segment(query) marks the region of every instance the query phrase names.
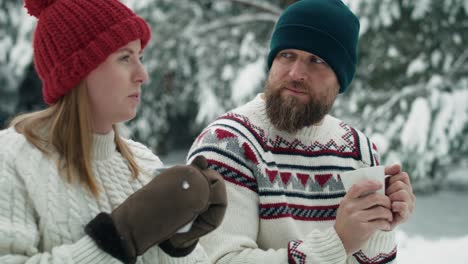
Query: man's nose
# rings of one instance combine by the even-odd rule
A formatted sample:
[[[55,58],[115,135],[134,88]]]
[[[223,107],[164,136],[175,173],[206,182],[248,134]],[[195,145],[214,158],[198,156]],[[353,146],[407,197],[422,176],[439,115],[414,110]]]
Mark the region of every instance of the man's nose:
[[[293,81],[305,81],[307,77],[307,71],[306,67],[303,62],[302,63],[299,59],[292,64],[290,69],[289,71],[289,75]]]

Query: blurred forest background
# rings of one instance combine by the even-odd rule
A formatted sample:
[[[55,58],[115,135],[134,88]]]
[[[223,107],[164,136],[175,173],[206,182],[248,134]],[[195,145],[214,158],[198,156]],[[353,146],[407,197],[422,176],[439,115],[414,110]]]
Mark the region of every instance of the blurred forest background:
[[[468,0],[344,0],[361,19],[360,54],[357,74],[350,88],[336,102],[332,114],[368,134],[376,143],[382,155],[383,163],[400,162],[410,174],[417,191],[430,192],[446,186],[461,188],[461,182],[468,183]],[[281,11],[295,0],[128,0],[124,2],[150,22],[153,32],[153,38],[143,57],[152,81],[144,87],[142,102],[137,118],[125,124],[131,137],[149,146],[159,156],[181,149],[186,150],[203,127],[219,115],[249,100],[257,93],[262,91],[266,73],[265,63],[271,31]],[[21,0],[0,0],[0,129],[6,125],[7,120],[18,113],[42,108],[41,85],[33,68],[31,40],[36,21],[26,13]],[[448,181],[447,176],[456,169],[461,170],[456,181]]]

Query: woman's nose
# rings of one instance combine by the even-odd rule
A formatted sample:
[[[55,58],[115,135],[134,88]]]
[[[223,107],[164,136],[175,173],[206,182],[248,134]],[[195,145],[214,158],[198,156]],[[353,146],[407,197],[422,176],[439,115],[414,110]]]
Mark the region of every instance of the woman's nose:
[[[146,69],[144,65],[140,62],[139,61],[138,67],[137,67],[134,79],[135,82],[138,82],[142,84],[148,81],[149,77]]]

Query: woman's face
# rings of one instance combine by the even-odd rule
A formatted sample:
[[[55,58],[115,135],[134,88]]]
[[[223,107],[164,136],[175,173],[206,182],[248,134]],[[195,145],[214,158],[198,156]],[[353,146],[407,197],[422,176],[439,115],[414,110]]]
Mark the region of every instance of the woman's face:
[[[109,132],[112,128],[113,124],[129,120],[135,117],[141,96],[141,85],[148,80],[148,75],[141,61],[141,44],[140,40],[136,40],[129,43],[110,55],[107,59],[89,74],[85,80],[89,96],[92,120],[94,133],[104,134]]]

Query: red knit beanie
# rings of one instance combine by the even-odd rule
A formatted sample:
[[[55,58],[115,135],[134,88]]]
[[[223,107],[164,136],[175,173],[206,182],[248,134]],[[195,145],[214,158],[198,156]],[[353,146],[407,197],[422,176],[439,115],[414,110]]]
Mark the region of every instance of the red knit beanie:
[[[94,69],[105,60],[112,53],[133,40],[140,39],[143,49],[151,37],[151,30],[146,22],[118,0],[24,0],[28,13],[38,18],[38,22],[34,35],[33,43],[35,68],[43,84],[42,90],[44,101],[48,104],[53,104],[77,85]]]

